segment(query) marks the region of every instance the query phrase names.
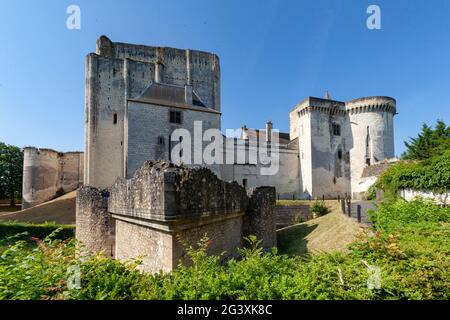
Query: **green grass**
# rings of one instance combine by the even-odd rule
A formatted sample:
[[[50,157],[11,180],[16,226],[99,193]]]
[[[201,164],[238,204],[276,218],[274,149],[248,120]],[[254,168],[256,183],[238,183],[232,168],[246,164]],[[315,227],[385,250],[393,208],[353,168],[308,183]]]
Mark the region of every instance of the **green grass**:
[[[308,205],[308,206],[310,205],[314,202],[306,200],[277,200],[276,202],[276,206],[291,206]]]
[[[362,231],[357,222],[343,215],[335,205],[332,212],[324,216],[302,223],[278,230],[277,235],[278,250],[283,254],[304,256],[309,253],[316,252],[327,252],[335,250],[338,251],[345,251],[347,247],[356,237]]]
[[[188,248],[188,255],[193,263],[190,267],[181,266],[171,273],[153,275],[140,273],[136,268],[140,261],[119,262],[99,255],[88,255],[79,250],[75,240],[57,240],[55,234],[31,247],[24,241],[19,240],[0,248],[0,299],[437,299],[448,300],[450,296],[449,232],[450,208],[440,208],[428,203],[398,201],[394,203],[381,205],[373,217],[375,223],[373,229],[362,234],[350,246],[348,252],[314,252],[301,257],[282,254],[284,243],[280,243],[280,252],[264,253],[255,238],[250,238],[248,248],[240,250],[240,259],[230,260],[225,264],[220,263],[220,257],[207,255],[208,240],[204,239],[194,248]],[[319,230],[331,242],[333,233],[340,228],[330,229],[338,218],[347,218],[330,213],[296,229],[296,236],[288,235],[282,241],[290,240],[292,250],[302,245],[297,236],[308,239],[307,248],[314,240],[321,241],[318,234],[313,238],[309,237]],[[367,265],[379,267],[381,272],[381,287],[373,289],[366,287],[369,276]],[[68,267],[77,267],[81,273],[81,289],[68,289]]]

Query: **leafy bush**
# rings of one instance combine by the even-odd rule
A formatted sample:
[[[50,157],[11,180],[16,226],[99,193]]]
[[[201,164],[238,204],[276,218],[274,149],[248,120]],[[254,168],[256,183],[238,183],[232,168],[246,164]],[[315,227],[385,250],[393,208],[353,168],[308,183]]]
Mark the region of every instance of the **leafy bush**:
[[[430,190],[440,193],[450,189],[450,150],[441,155],[422,162],[407,162],[403,161],[397,164],[392,166],[380,176],[376,184],[377,187],[381,188],[390,199],[395,199],[399,189]]]
[[[369,201],[376,200],[377,186],[375,185],[371,185],[373,186],[370,186],[365,195],[365,199]]]
[[[326,208],[325,202],[321,200],[317,200],[311,205],[310,210],[314,217],[319,217],[329,213],[329,210],[327,206]]]

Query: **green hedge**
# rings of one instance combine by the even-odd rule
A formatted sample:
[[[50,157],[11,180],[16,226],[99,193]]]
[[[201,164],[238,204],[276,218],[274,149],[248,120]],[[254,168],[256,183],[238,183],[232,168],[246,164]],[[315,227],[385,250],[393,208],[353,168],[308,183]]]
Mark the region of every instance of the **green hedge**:
[[[386,172],[381,175],[376,184],[376,186],[386,192],[387,195],[395,198],[399,189],[430,190],[439,192],[443,192],[450,189],[450,151],[448,151],[440,156],[435,157],[429,160],[417,162],[411,162],[403,161],[390,167]]]
[[[55,230],[60,229],[55,235],[53,239],[64,240],[74,237],[75,233],[75,227],[71,225],[58,225],[54,223],[35,224],[31,224],[20,222],[0,222],[0,239],[5,239],[19,234],[23,234],[18,239],[26,240],[32,237],[40,239],[43,239],[54,232]]]

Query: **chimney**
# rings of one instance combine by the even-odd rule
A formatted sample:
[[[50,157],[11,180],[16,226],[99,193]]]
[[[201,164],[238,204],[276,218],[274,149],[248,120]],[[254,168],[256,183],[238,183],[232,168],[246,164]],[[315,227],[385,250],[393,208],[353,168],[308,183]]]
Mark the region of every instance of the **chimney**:
[[[271,137],[273,128],[273,124],[270,119],[266,124],[266,142],[271,142]]]
[[[242,129],[241,135],[241,139],[246,140],[248,140],[249,139],[248,134],[248,129],[245,124],[241,129]]]

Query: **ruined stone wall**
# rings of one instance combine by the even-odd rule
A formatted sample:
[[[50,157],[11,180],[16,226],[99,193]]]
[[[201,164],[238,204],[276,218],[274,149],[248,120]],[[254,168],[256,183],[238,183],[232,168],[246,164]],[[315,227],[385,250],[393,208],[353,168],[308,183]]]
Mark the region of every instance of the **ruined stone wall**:
[[[75,190],[83,184],[83,153],[75,152],[62,153],[49,149],[40,149],[32,147],[26,147],[24,150],[24,155],[22,197],[22,209],[29,208],[50,200],[65,193]]]
[[[85,187],[77,193],[77,238],[91,251],[105,251],[110,254],[114,254],[117,259],[126,260],[136,258],[143,259],[142,270],[147,272],[172,271],[180,262],[189,263],[186,253],[187,246],[195,246],[205,235],[209,237],[208,253],[219,255],[226,251],[224,258],[236,256],[238,248],[242,246],[243,235],[253,234],[261,238],[266,249],[276,245],[275,219],[275,189],[271,187],[257,188],[251,197],[247,196],[245,189],[237,184],[220,181],[208,168],[196,168],[180,167],[164,161],[146,163],[136,171],[132,179],[119,178],[109,191],[102,191],[95,188]],[[114,250],[110,249],[114,239]],[[115,228],[112,222],[111,217],[115,222]]]
[[[270,187],[257,187],[251,195],[246,215],[244,216],[243,229],[243,235],[246,236],[253,235],[262,241],[261,245],[266,249],[270,249],[276,246],[276,217],[275,208],[276,196],[275,189]]]
[[[108,205],[109,191],[96,189],[91,187],[83,187],[77,191],[76,208],[76,238],[88,251],[96,253],[101,251],[108,257],[114,257],[115,230],[115,225],[113,220],[108,211]]]

